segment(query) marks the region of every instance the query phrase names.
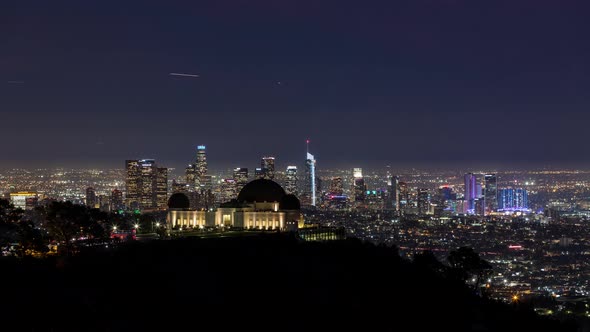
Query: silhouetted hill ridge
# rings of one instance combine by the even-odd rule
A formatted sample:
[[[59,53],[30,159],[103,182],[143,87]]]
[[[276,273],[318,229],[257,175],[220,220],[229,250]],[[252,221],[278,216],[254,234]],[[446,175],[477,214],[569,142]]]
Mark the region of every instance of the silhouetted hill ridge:
[[[287,234],[227,238],[203,239],[192,238],[144,243],[130,243],[117,249],[84,253],[65,262],[60,259],[15,261],[4,259],[2,270],[8,278],[6,295],[2,307],[5,317],[13,318],[26,330],[45,331],[49,325],[57,329],[108,331],[146,331],[160,327],[164,330],[252,330],[362,330],[421,331],[524,331],[565,331],[569,326],[522,311],[479,298],[458,281],[445,279],[428,268],[400,258],[395,248],[376,246],[353,239],[321,243],[302,242]],[[28,315],[31,319],[16,319],[21,314]]]

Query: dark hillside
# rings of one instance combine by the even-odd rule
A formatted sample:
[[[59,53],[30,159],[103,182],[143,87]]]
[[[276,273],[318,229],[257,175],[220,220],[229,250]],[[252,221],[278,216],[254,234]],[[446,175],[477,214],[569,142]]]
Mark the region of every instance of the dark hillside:
[[[534,315],[530,312],[482,300],[457,281],[443,279],[427,268],[401,259],[394,249],[374,246],[355,240],[320,243],[304,243],[288,235],[264,235],[246,237],[203,239],[196,238],[128,244],[118,249],[84,253],[66,262],[59,260],[2,261],[2,274],[6,277],[2,305],[2,316],[19,330],[36,331],[63,330],[130,331],[173,330],[177,331],[246,330],[319,330],[464,331],[567,331],[570,327]]]

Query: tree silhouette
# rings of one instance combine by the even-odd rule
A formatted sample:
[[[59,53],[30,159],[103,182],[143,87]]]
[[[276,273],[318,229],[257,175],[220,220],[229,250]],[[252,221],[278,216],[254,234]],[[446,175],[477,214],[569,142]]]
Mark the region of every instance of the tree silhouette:
[[[484,277],[491,272],[492,266],[486,261],[480,258],[478,253],[477,253],[471,248],[465,247],[461,247],[450,252],[448,258],[451,267],[454,271],[456,276],[465,282],[471,277],[475,277],[474,289],[478,290]]]
[[[8,200],[4,199],[0,199],[0,247],[5,248],[9,246],[14,243],[18,242],[19,238],[19,227],[17,222],[21,220],[24,211],[19,208],[15,208]]]
[[[18,225],[17,231],[18,235],[20,256],[25,256],[34,253],[38,253],[45,254],[48,250],[47,242],[42,230],[38,227],[31,221],[21,221]]]
[[[438,260],[432,251],[428,250],[425,250],[421,253],[415,254],[413,261],[417,266],[426,268],[440,275],[445,275],[448,269],[448,267]]]
[[[52,202],[47,208],[45,213],[46,227],[50,236],[65,244],[66,255],[72,255],[73,241],[78,237],[83,236],[92,237],[104,235],[104,229],[91,215],[87,207],[80,205],[75,205],[70,202]]]

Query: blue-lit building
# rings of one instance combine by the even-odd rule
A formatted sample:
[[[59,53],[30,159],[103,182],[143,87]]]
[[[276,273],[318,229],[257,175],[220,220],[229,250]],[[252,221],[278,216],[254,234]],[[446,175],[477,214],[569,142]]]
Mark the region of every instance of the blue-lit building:
[[[507,188],[505,189],[500,189],[498,193],[498,210],[507,212],[514,211],[529,211],[528,206],[528,194],[526,189],[518,188],[519,189],[511,188]]]
[[[303,200],[305,205],[316,206],[316,197],[317,193],[316,180],[316,174],[315,169],[316,165],[316,161],[313,155],[307,152],[305,175],[306,179],[304,190]]]

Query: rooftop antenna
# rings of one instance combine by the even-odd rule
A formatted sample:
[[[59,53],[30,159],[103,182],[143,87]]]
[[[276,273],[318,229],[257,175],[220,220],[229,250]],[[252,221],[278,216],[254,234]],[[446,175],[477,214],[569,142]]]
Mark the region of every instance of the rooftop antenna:
[[[309,152],[309,145],[310,141],[308,138],[306,141],[306,148],[308,154]]]

